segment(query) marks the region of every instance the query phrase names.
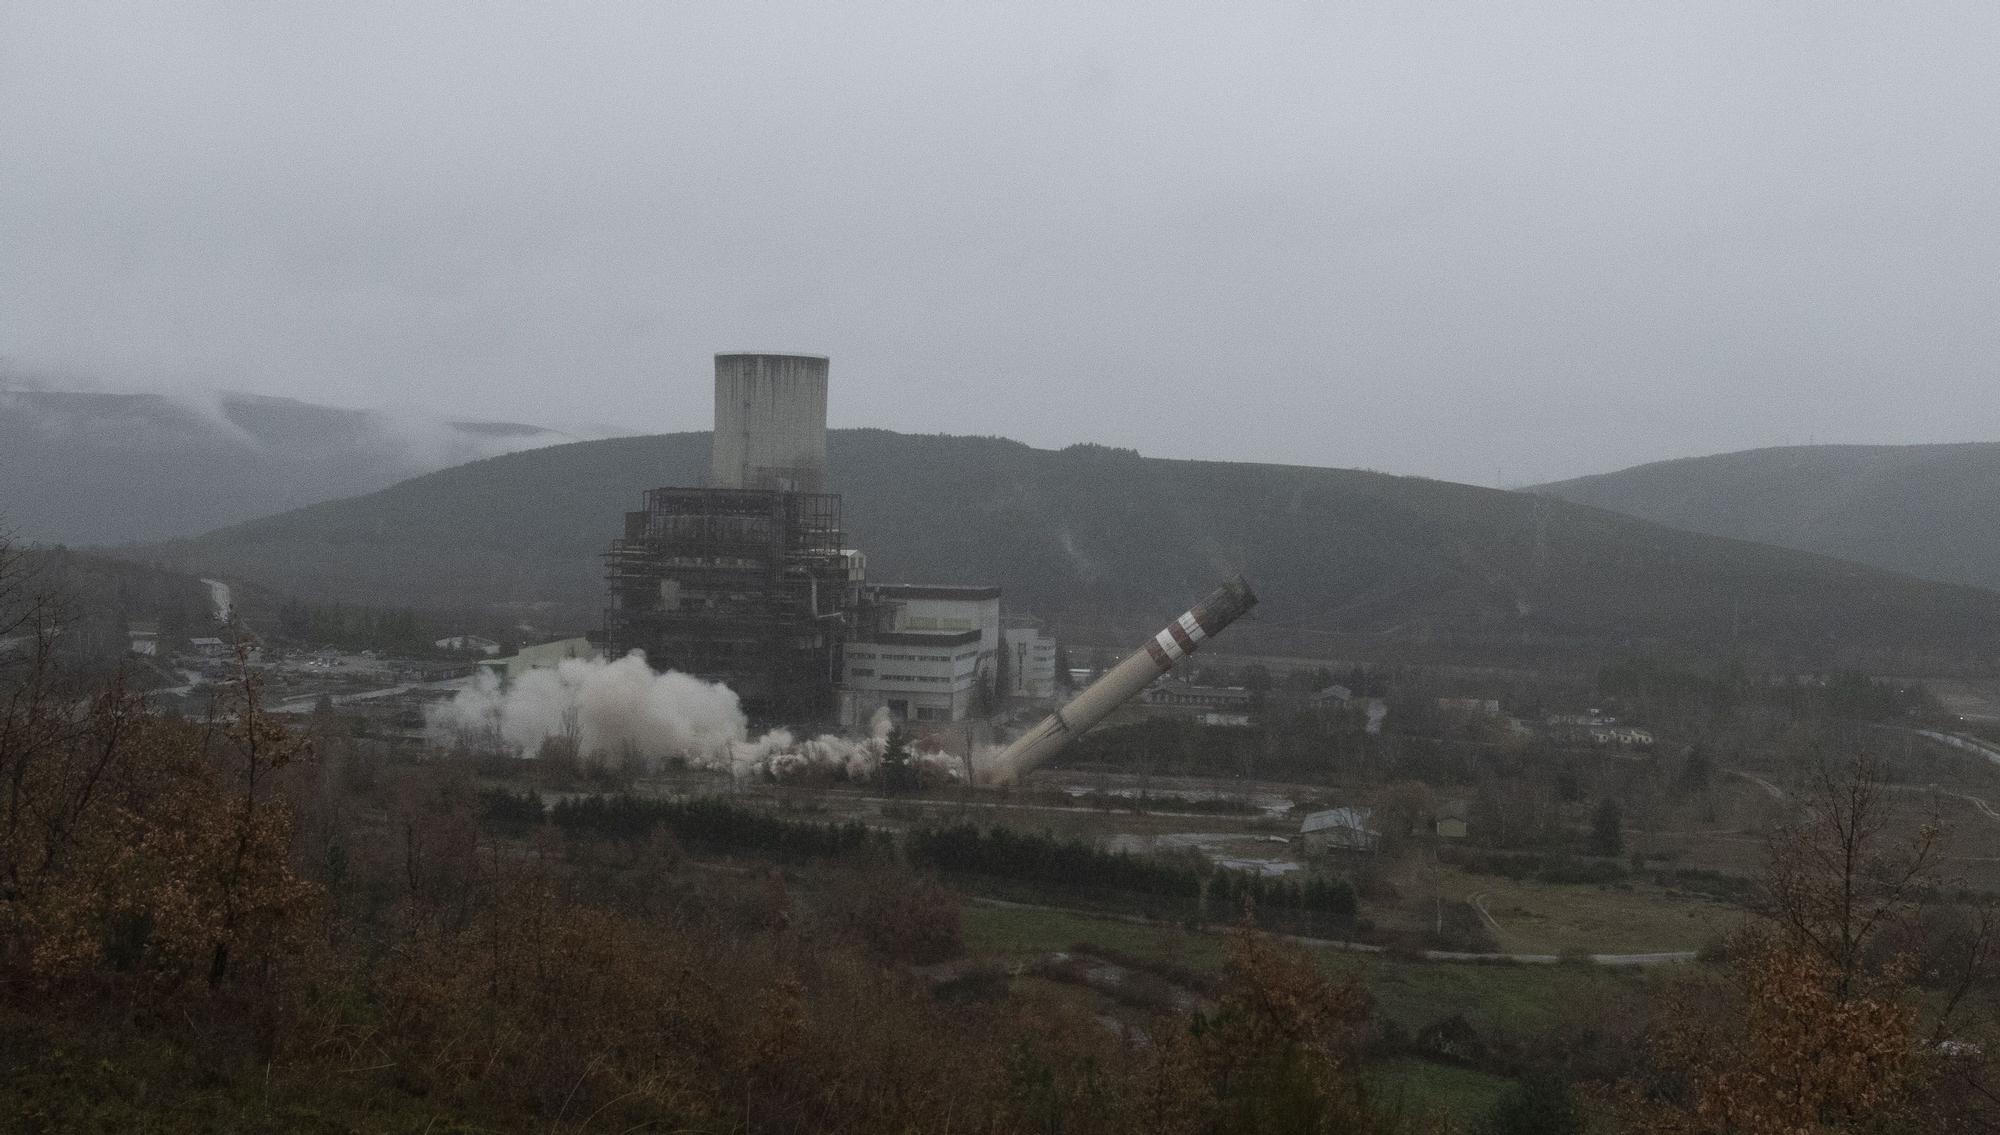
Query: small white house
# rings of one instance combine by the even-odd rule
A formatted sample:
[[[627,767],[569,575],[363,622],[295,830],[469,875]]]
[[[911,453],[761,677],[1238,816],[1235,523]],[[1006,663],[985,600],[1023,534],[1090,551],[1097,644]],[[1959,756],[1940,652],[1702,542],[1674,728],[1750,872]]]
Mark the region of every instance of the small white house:
[[[1312,694],[1310,700],[1315,708],[1333,710],[1344,708],[1353,700],[1354,696],[1351,690],[1343,685],[1333,684]]]

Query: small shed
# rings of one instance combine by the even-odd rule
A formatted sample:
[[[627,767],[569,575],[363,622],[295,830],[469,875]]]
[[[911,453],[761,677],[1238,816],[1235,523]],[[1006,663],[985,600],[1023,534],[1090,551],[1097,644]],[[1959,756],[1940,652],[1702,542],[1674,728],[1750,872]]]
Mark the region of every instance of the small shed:
[[[1302,822],[1300,830],[1301,843],[1307,853],[1327,851],[1358,852],[1373,852],[1379,849],[1381,835],[1370,825],[1371,811],[1364,808],[1338,807],[1308,814]]]
[[[1353,700],[1354,696],[1351,690],[1343,685],[1333,684],[1312,694],[1311,702],[1318,709],[1341,709]]]

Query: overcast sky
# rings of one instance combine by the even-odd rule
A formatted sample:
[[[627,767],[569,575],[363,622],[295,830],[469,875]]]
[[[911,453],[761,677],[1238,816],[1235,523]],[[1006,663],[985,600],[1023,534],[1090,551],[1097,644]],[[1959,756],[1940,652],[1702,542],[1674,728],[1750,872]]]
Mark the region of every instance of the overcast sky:
[[[0,359],[12,369],[118,386],[222,386],[358,406],[389,404],[544,423],[606,422],[633,433],[707,426],[713,352],[757,348],[831,355],[833,424],[1132,446],[1150,454],[1341,465],[1513,485],[1676,456],[1790,442],[2000,440],[2000,4],[1673,3],[1095,4],[541,4],[170,4],[130,7],[16,0],[0,7]]]

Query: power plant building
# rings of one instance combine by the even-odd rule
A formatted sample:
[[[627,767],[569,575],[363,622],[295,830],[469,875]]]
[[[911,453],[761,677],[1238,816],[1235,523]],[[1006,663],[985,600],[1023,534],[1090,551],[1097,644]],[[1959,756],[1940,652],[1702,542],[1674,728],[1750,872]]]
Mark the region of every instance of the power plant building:
[[[606,553],[608,596],[602,639],[611,657],[642,649],[654,670],[674,670],[731,686],[752,718],[768,722],[810,722],[832,716],[844,642],[859,603],[863,559],[845,546],[840,496],[824,491],[827,360],[819,356],[724,354],[715,356],[715,422],[710,485],[648,490],[641,509],[626,514],[623,534]]]
[[[886,709],[898,720],[931,723],[959,722],[973,713],[979,697],[978,635],[976,631],[912,634],[881,633],[847,645],[845,673],[840,693],[842,725],[853,727],[864,723],[879,709]]]
[[[982,667],[991,665],[1000,643],[1000,587],[987,585],[877,584],[867,590],[876,609],[878,622],[884,629],[899,633],[978,632]]]
[[[827,358],[807,355],[721,354],[715,356],[715,424],[708,484],[651,489],[605,554],[608,595],[600,641],[611,658],[641,649],[653,669],[677,671],[730,686],[751,718],[765,724],[806,724],[834,719],[858,727],[883,708],[902,721],[939,724],[963,721],[987,709],[1003,640],[998,586],[866,585],[866,556],[846,545],[841,496],[826,491]],[[1034,683],[1053,693],[1053,645],[1032,647]]]
[[[1025,624],[1005,627],[1003,634],[1006,656],[1007,694],[1012,697],[1036,700],[1053,700],[1056,695],[1056,639],[1037,626]]]
[[[883,707],[901,721],[942,724],[964,720],[981,710],[982,692],[992,680],[1000,642],[1000,587],[895,584],[866,587],[862,606],[869,624],[845,646],[846,663],[839,696],[841,724],[858,727]]]

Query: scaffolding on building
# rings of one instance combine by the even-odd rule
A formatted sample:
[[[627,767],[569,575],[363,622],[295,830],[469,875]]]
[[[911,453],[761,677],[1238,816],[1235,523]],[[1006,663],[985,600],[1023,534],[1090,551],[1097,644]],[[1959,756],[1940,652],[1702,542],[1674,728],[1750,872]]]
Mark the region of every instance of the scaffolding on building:
[[[655,670],[674,670],[731,686],[752,718],[771,724],[824,721],[833,711],[843,644],[861,598],[843,544],[841,497],[837,494],[703,487],[648,490],[642,510],[626,513],[624,534],[605,554],[609,598],[604,615],[604,646],[614,658],[638,648]]]

